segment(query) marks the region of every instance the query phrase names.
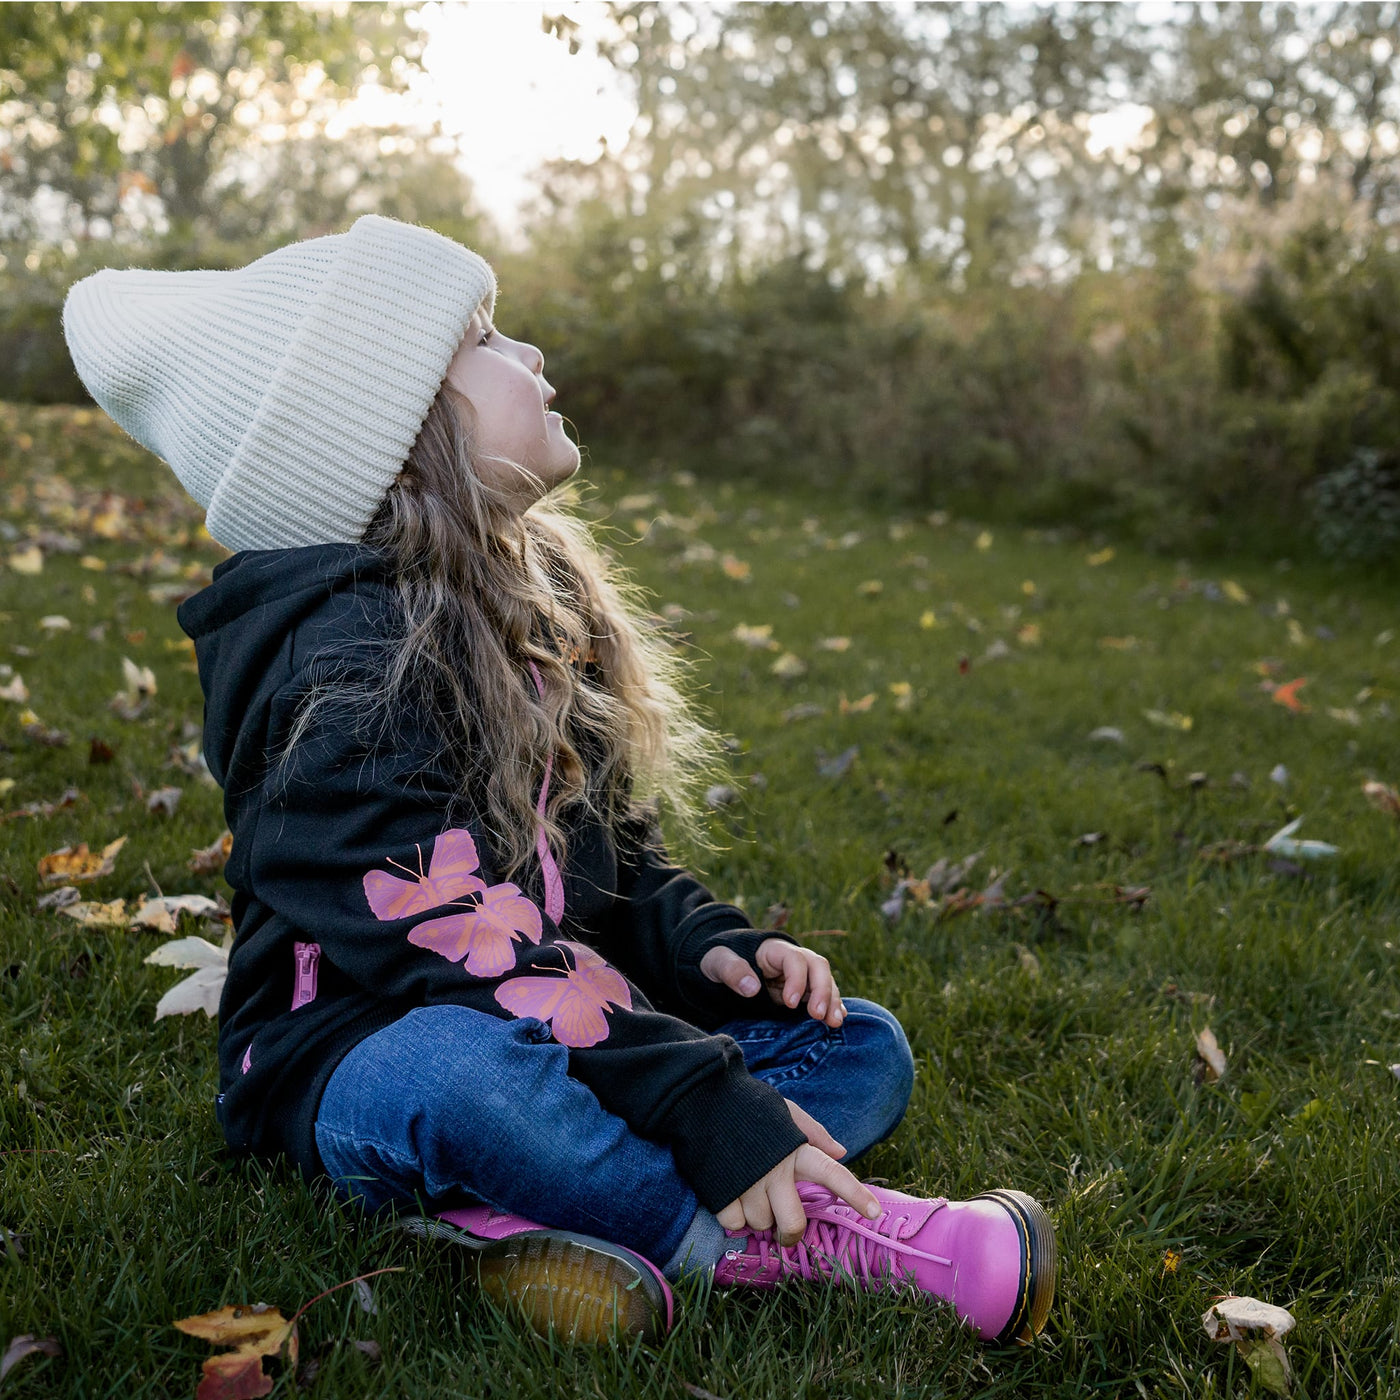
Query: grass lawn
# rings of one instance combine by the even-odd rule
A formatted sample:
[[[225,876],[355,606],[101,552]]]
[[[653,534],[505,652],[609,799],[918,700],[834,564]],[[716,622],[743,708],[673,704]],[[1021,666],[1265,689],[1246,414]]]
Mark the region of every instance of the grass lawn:
[[[771,1297],[690,1294],[664,1346],[572,1351],[527,1334],[478,1296],[444,1249],[384,1238],[323,1191],[227,1158],[213,1117],[215,1028],[202,1014],[153,1022],[156,1001],[183,973],[142,963],[160,935],[86,927],[37,905],[40,857],[66,844],[126,839],[111,874],[82,887],[87,900],[227,890],[185,863],[223,832],[220,792],[194,771],[202,698],[171,600],[219,559],[171,476],[92,413],[0,409],[0,660],[22,679],[38,722],[69,734],[66,746],[38,744],[20,701],[0,702],[0,810],[82,793],[72,804],[0,826],[0,1257],[0,1348],[15,1334],[56,1335],[64,1356],[22,1360],[4,1383],[5,1395],[192,1395],[209,1348],[169,1324],[227,1303],[270,1302],[287,1314],[331,1285],[382,1266],[371,1316],[345,1288],[301,1319],[302,1354],[322,1361],[305,1393],[327,1396],[1218,1396],[1248,1393],[1251,1373],[1235,1349],[1206,1339],[1200,1316],[1218,1294],[1245,1293],[1291,1309],[1298,1323],[1286,1342],[1300,1396],[1400,1394],[1400,892],[1400,822],[1367,803],[1364,782],[1400,783],[1400,622],[1392,589],[1362,577],[1243,563],[1234,572],[914,515],[896,520],[816,497],[793,499],[667,472],[653,480],[593,473],[624,555],[688,645],[720,726],[734,737],[732,788],[712,819],[721,851],[702,860],[712,887],[762,921],[774,903],[790,909],[789,931],[846,930],[816,939],[847,993],[881,1000],[903,1019],[919,1066],[909,1117],[858,1169],[917,1192],[963,1197],[1000,1184],[1033,1192],[1054,1211],[1063,1267],[1049,1328],[1032,1349],[985,1352],[939,1307],[915,1298],[794,1289]],[[960,896],[906,885],[902,912],[883,913],[897,875],[977,854]],[[1253,850],[1293,816],[1340,854],[1308,862]],[[113,712],[124,657],[153,671],[159,688],[135,720]],[[1219,1083],[1199,1072],[1195,1035],[1211,1027],[1229,1063]],[[173,817],[147,810],[151,791],[182,789]],[[347,1341],[377,1341],[377,1363]],[[39,573],[28,537],[44,530]],[[114,755],[92,764],[93,738]]]

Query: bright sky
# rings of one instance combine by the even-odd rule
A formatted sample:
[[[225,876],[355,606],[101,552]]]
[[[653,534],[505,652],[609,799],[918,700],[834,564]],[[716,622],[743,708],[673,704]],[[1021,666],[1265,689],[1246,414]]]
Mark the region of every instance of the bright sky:
[[[517,211],[529,192],[528,173],[545,160],[557,157],[586,161],[600,153],[600,140],[616,151],[624,144],[636,112],[609,64],[595,53],[589,38],[600,29],[607,7],[595,0],[549,6],[580,22],[581,52],[571,56],[566,43],[541,29],[544,4],[533,0],[459,0],[424,4],[418,13],[428,36],[421,74],[411,84],[408,113],[387,95],[367,95],[346,114],[374,123],[391,120],[398,114],[437,112],[448,135],[460,136],[464,168],[474,183],[479,201],[507,233],[518,231]]]

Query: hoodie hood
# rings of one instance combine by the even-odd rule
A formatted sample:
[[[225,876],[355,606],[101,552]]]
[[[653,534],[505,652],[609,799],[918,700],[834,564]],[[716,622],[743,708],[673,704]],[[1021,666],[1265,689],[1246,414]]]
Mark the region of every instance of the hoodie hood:
[[[359,544],[326,544],[279,550],[241,551],[215,567],[210,585],[181,604],[176,614],[181,627],[194,642],[201,686],[205,697],[203,743],[209,771],[233,802],[237,779],[245,775],[256,785],[269,747],[272,699],[314,655],[353,640],[361,646],[387,626],[395,599],[386,556]]]

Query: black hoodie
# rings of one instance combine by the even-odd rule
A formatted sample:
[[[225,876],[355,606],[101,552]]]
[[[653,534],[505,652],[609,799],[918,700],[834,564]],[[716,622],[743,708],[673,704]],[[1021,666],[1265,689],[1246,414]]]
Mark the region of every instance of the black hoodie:
[[[204,755],[223,792],[233,848],[226,867],[236,933],[220,1009],[220,1120],[231,1148],[267,1157],[285,1153],[309,1176],[321,1171],[313,1128],[321,1092],[340,1059],[358,1042],[419,1006],[456,1003],[503,1017],[534,1014],[570,1049],[570,1072],[638,1134],[671,1146],[679,1169],[707,1208],[718,1211],[804,1141],[778,1092],[749,1075],[734,1040],[706,1032],[733,1018],[801,1015],[739,996],[698,971],[706,950],[721,943],[752,962],[766,934],[666,859],[654,826],[632,820],[618,838],[594,821],[570,827],[561,917],[549,918],[544,874],[533,866],[520,887],[503,883],[480,823],[471,815],[447,818],[457,783],[437,758],[429,734],[407,714],[373,745],[332,723],[312,726],[281,775],[268,772],[317,673],[316,658],[335,655],[344,674],[371,675],[396,603],[384,556],[359,545],[331,544],[237,554],[216,567],[211,585],[180,606],[179,623],[194,640],[205,701]]]

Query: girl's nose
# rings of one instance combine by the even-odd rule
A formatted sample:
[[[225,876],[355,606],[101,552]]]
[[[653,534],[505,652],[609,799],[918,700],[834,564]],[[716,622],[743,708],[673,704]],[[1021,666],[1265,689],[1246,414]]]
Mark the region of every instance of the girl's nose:
[[[541,351],[533,345],[525,342],[524,346],[526,363],[532,367],[532,372],[537,375],[541,375],[543,371],[544,357]]]

